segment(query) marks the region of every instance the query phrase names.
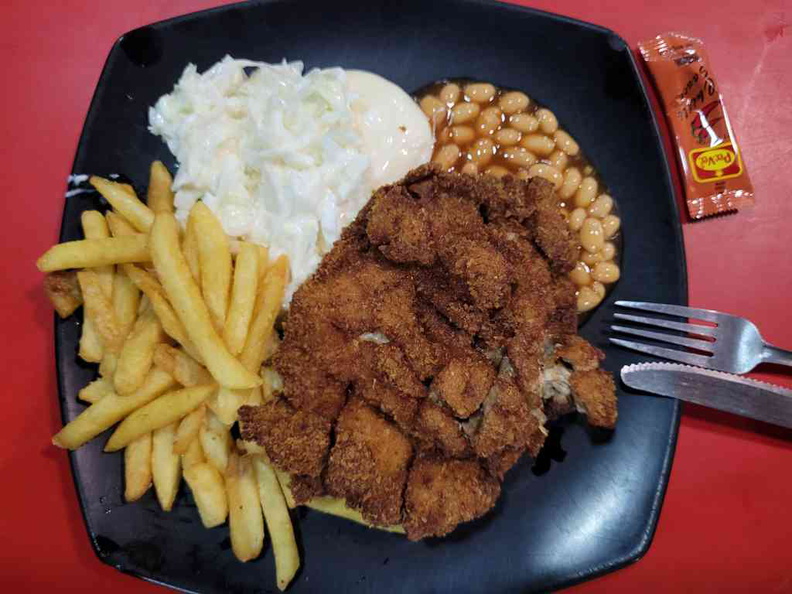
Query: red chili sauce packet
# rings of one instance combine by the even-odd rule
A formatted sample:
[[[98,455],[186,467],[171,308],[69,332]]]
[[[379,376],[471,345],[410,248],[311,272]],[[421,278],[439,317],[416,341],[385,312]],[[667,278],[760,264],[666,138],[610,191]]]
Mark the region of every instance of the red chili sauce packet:
[[[651,40],[639,43],[638,47],[660,93],[666,117],[674,135],[678,158],[685,175],[686,200],[690,216],[695,219],[735,210],[754,203],[754,191],[744,165],[708,55],[701,40],[674,33],[665,33]]]

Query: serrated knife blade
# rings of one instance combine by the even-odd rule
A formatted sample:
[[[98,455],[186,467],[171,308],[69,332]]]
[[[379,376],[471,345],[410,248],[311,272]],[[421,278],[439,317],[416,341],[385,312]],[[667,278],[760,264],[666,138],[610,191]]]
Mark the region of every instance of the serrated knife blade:
[[[781,387],[735,375],[680,364],[664,363],[641,363],[624,366],[621,370],[621,378],[626,385],[632,388],[710,407],[792,429],[792,391]]]

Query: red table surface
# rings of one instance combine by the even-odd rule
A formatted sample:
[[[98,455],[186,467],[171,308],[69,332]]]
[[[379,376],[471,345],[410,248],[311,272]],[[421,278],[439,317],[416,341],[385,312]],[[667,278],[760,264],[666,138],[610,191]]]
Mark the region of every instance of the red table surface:
[[[0,583],[5,591],[64,591],[111,589],[117,593],[155,591],[158,587],[117,572],[95,558],[83,524],[65,452],[50,445],[50,437],[60,426],[53,352],[52,312],[43,294],[34,260],[58,238],[65,184],[88,105],[108,51],[117,36],[141,25],[217,5],[217,0],[75,0],[54,2],[6,0],[0,8],[0,41],[4,56],[4,90],[0,95],[1,151],[4,172],[0,180],[4,287],[0,295],[4,397],[0,424]],[[758,324],[768,341],[792,348],[792,327],[789,322],[792,288],[792,98],[792,32],[789,27],[791,3],[787,0],[713,1],[668,0],[664,2],[597,0],[556,3],[544,0],[531,5],[602,25],[622,35],[631,45],[667,30],[683,31],[706,40],[756,190],[757,206],[734,215],[693,223],[684,220],[691,304],[744,315]],[[641,562],[577,587],[580,592],[741,591],[792,592],[792,432],[694,406],[685,407],[668,491],[653,544]],[[758,376],[791,387],[792,374],[772,371]]]

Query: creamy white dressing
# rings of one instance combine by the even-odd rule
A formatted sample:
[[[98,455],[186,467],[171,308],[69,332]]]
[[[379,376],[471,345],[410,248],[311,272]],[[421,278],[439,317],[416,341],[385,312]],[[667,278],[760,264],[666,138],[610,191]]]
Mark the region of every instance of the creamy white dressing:
[[[177,218],[183,223],[196,200],[201,200],[218,216],[227,234],[267,245],[273,255],[287,254],[291,267],[291,282],[287,291],[287,302],[298,285],[311,274],[346,224],[351,222],[377,186],[400,179],[408,170],[429,160],[434,145],[428,122],[413,100],[397,86],[374,74],[337,68],[312,70],[304,75],[302,62],[271,64],[233,59],[228,56],[200,75],[194,65],[188,65],[172,92],[160,98],[149,112],[150,130],[164,139],[180,164],[173,185]]]
[[[433,148],[433,140],[427,118],[408,94],[390,81],[370,72],[351,70],[346,72],[348,87],[355,97],[352,107],[356,117],[356,124],[361,134],[365,150],[371,161],[368,172],[370,184],[374,188],[398,181],[411,169],[429,161]]]

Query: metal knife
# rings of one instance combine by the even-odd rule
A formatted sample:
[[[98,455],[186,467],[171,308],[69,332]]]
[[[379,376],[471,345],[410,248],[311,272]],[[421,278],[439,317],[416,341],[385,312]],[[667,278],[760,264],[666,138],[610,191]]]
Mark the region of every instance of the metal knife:
[[[792,390],[739,376],[680,364],[664,363],[641,363],[624,366],[621,370],[621,378],[627,386],[640,390],[675,398],[792,429]]]

